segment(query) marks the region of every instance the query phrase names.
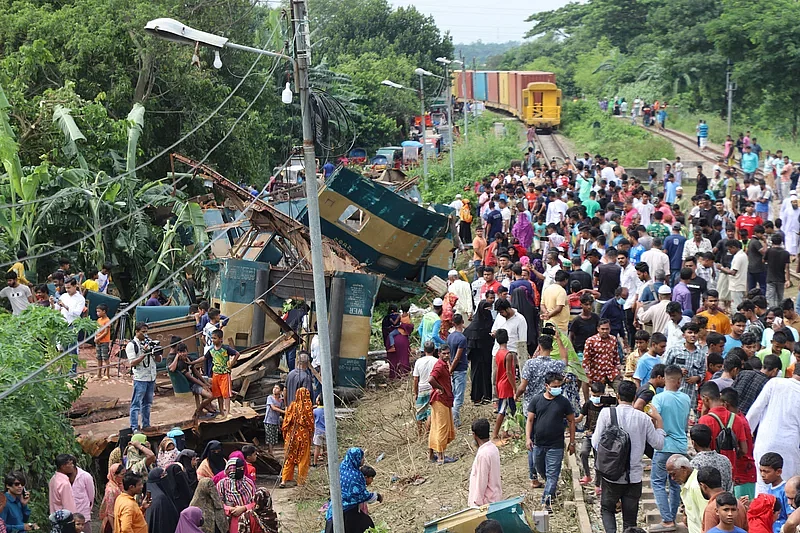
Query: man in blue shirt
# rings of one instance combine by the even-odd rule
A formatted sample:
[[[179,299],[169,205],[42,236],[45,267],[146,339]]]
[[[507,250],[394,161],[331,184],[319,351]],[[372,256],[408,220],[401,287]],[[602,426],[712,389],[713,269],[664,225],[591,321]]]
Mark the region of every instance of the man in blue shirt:
[[[334,171],[335,170],[335,166],[329,161],[324,165],[322,169],[324,178],[328,178]]]
[[[487,239],[492,238],[498,233],[503,233],[503,226],[502,213],[496,207],[494,201],[490,201],[487,213],[483,216],[489,227],[487,235],[486,234]]]
[[[749,145],[744,147],[744,151],[741,158],[741,168],[745,175],[745,179],[752,179],[759,165],[758,160],[758,156],[754,153]]]
[[[26,481],[24,475],[18,471],[14,471],[5,476],[5,489],[6,505],[0,514],[0,518],[5,524],[6,530],[10,533],[19,533],[33,528],[26,527],[31,514],[31,509],[27,506],[30,499],[30,493],[25,494],[25,487]]]
[[[600,314],[600,319],[609,319],[611,328],[611,336],[626,339],[625,320],[625,311],[623,306],[628,296],[628,288],[624,287],[617,287],[614,293],[614,298],[610,299],[602,306]]]
[[[450,349],[450,369],[453,393],[454,397],[452,410],[454,423],[457,427],[460,426],[460,409],[463,404],[467,378],[466,377],[468,368],[467,351],[467,339],[463,333],[464,327],[464,321],[461,314],[456,313],[453,317],[453,331],[449,333],[446,342]]]
[[[680,276],[680,271],[682,267],[682,258],[684,247],[686,242],[686,238],[680,234],[681,226],[681,222],[675,222],[672,227],[672,234],[664,239],[663,247],[670,259],[670,267],[671,275],[670,284],[673,288],[678,281]]]

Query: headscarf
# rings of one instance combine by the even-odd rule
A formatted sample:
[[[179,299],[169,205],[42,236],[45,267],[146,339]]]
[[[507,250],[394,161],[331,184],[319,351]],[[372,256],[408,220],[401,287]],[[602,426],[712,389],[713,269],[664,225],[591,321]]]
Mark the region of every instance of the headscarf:
[[[64,509],[56,511],[49,516],[49,519],[51,523],[51,533],[75,533],[76,529],[73,515],[71,511]]]
[[[157,466],[165,469],[170,464],[175,462],[180,452],[177,450],[175,441],[171,437],[166,437],[160,442],[157,458]],[[171,445],[174,447],[170,450],[166,449]]]
[[[123,489],[121,485],[117,483],[116,478],[118,469],[123,466],[120,462],[109,465],[104,495],[99,511],[99,517],[102,524],[101,531],[105,531],[105,524],[113,524],[113,517],[114,507],[117,497],[121,494]]]
[[[486,336],[490,335],[493,322],[491,311],[492,304],[483,299],[478,305],[472,321],[466,329],[464,333],[468,340],[479,341],[485,340]]]
[[[539,327],[539,313],[530,300],[534,296],[521,286],[514,289],[511,295],[511,306],[525,318],[527,326],[527,343],[528,355],[533,354],[538,343]]]
[[[231,453],[228,458],[228,462],[232,459],[240,459],[244,462],[245,466],[245,472],[246,476],[248,472],[248,465],[242,452],[238,450]],[[223,478],[227,477],[227,472],[224,470],[215,475],[213,478],[214,483],[216,484]],[[255,481],[254,476],[248,476],[251,480]]]
[[[135,447],[129,443],[125,455],[125,460],[126,468],[132,470],[141,475],[145,475],[147,472],[146,466],[143,468],[138,465],[144,465],[143,460],[147,457]],[[136,434],[131,437],[130,443],[138,443],[144,445],[147,443],[147,437],[143,434]]]
[[[179,428],[175,427],[165,435],[170,438],[174,441],[176,448],[179,452],[185,449],[185,435],[183,431]]]
[[[226,465],[224,456],[223,455],[223,448],[220,442],[216,440],[213,440],[208,442],[201,456],[201,460],[206,460],[214,475],[224,470]]]
[[[176,463],[172,463],[166,469],[166,476],[163,481],[168,494],[171,496],[176,509],[179,513],[188,507],[193,494],[190,488],[186,474],[180,464]]]
[[[517,220],[512,229],[512,234],[526,250],[529,250],[533,240],[534,230],[526,212],[520,212],[517,216]]]
[[[199,528],[203,525],[204,521],[203,513],[201,509],[197,507],[189,506],[180,513],[179,521],[175,533],[203,533],[203,529]]]
[[[197,507],[202,510],[203,518],[203,523],[200,529],[205,533],[215,533],[215,529],[223,533],[229,532],[229,523],[224,511],[224,506],[221,500],[218,492],[210,478],[200,478],[194,495],[189,506]]]
[[[295,400],[286,411],[282,425],[282,429],[284,434],[291,429],[293,425],[299,425],[303,427],[314,427],[313,410],[310,397],[310,393],[307,388],[301,387],[295,392]]]
[[[773,531],[774,517],[774,508],[776,497],[771,494],[761,493],[750,504],[747,513],[748,532],[759,533],[770,533]]]
[[[184,449],[178,454],[177,461],[182,465],[186,475],[190,490],[194,492],[198,483],[198,478],[196,469],[192,464],[193,459],[197,456],[196,451],[189,449]]]
[[[347,451],[345,456],[341,463],[339,468],[343,510],[345,512],[357,507],[361,503],[367,502],[373,499],[375,495],[367,490],[365,478],[360,469],[363,461],[364,453],[361,448],[353,447]],[[332,520],[332,507],[329,506],[326,515],[326,520]]]
[[[239,521],[239,533],[253,533],[258,530],[255,526],[260,527],[262,533],[278,533],[278,517],[272,507],[272,501],[270,493],[264,488],[259,488],[256,493],[253,499],[254,505],[253,509],[247,511],[243,516],[248,519]]]
[[[250,479],[244,476],[245,468],[243,459],[234,458],[227,461],[225,469],[227,476],[218,482],[216,486],[219,493],[224,504],[231,506],[241,506],[246,505],[252,502],[257,489],[254,482]]]
[[[145,517],[148,525],[148,531],[155,532],[164,532],[175,531],[179,518],[179,514],[170,495],[165,492],[168,490],[165,485],[163,477],[165,473],[162,468],[156,467],[149,472],[147,480],[146,490],[151,496],[151,505],[146,511]]]

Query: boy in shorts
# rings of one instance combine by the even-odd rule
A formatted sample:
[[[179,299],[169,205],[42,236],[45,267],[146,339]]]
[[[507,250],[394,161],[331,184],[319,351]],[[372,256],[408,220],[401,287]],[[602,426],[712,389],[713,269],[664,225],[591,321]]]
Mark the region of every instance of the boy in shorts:
[[[516,381],[516,353],[508,350],[507,345],[509,337],[508,332],[504,329],[498,329],[495,333],[495,339],[499,346],[499,348],[495,356],[496,371],[495,372],[498,401],[498,410],[492,440],[498,440],[501,427],[506,414],[508,414],[513,417],[516,413],[516,403],[515,399]]]
[[[325,424],[324,409],[322,405],[322,395],[318,396],[316,401],[317,405],[313,410],[314,421],[313,454],[311,466],[316,467],[320,464],[319,462],[325,442]]]
[[[175,347],[175,357],[168,363],[168,371],[182,374],[186,379],[190,385],[190,389],[196,401],[196,410],[194,414],[194,418],[199,418],[204,410],[212,414],[216,413],[212,406],[213,398],[209,385],[203,378],[196,366],[197,361],[191,361],[189,357],[187,344],[180,342]]]
[[[213,330],[211,337],[212,343],[207,349],[204,356],[198,359],[195,363],[209,359],[211,363],[212,383],[211,390],[212,396],[218,400],[220,414],[224,418],[230,414],[230,399],[232,395],[231,376],[231,370],[238,360],[240,353],[234,349],[222,343],[223,333],[221,329]]]
[[[110,319],[107,315],[108,305],[101,303],[96,308],[98,329],[95,336],[96,356],[98,367],[97,379],[108,380],[110,376],[110,367],[109,363],[110,355],[111,336]]]

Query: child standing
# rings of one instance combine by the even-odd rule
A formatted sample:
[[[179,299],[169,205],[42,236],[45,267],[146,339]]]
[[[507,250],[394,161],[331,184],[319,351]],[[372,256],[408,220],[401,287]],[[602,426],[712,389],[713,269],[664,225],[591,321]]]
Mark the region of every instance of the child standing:
[[[285,414],[285,404],[282,395],[282,388],[279,383],[273,386],[272,395],[267,398],[267,409],[264,421],[265,427],[265,440],[268,447],[268,452],[273,455],[273,447],[279,443],[279,437],[281,433],[280,424],[280,416]]]
[[[625,379],[632,381],[639,360],[644,354],[648,352],[648,348],[650,340],[650,335],[647,331],[643,330],[637,330],[634,337],[635,348],[626,358],[626,362],[624,372]]]
[[[508,332],[504,329],[498,329],[495,333],[495,340],[498,344],[499,348],[495,356],[495,366],[496,386],[498,401],[498,407],[497,416],[492,437],[492,441],[499,439],[499,432],[506,414],[513,416],[516,414],[516,403],[515,399],[516,381],[516,353],[508,350],[507,345],[509,339]]]
[[[106,304],[102,303],[96,307],[98,329],[95,337],[96,351],[96,356],[98,367],[98,371],[97,378],[103,380],[108,380],[110,376],[110,364],[109,366],[111,337],[110,326],[110,318],[107,317],[108,307]]]
[[[231,378],[231,370],[236,363],[239,357],[239,352],[232,348],[222,343],[223,334],[222,330],[218,329],[212,333],[212,344],[208,349],[204,358],[208,358],[211,362],[212,384],[212,396],[218,400],[219,410],[222,418],[226,418],[230,413],[230,399],[232,395]]]
[[[322,397],[320,394],[316,399],[317,407],[313,408],[314,424],[313,449],[313,454],[311,466],[316,468],[319,464],[319,460],[325,443],[325,424],[324,409],[322,405]]]
[[[746,533],[745,530],[734,525],[738,512],[738,502],[734,495],[729,492],[722,492],[716,496],[716,514],[719,521],[718,525],[708,530],[708,533]]]
[[[80,513],[74,513],[73,516],[74,524],[76,533],[83,533],[85,529],[86,523],[86,519],[84,515]]]
[[[539,251],[542,247],[541,242],[545,240],[546,236],[546,232],[545,215],[539,215],[536,222],[533,224],[534,230],[533,251]]]
[[[782,509],[781,503],[772,495],[762,493],[752,500],[747,511],[748,533],[773,533],[774,524],[779,516]]]
[[[221,314],[219,309],[215,308],[210,308],[207,312],[208,321],[203,328],[203,334],[206,340],[207,345],[212,345],[212,335],[215,330],[221,330],[223,326],[221,323]]]
[[[788,499],[785,492],[785,482],[782,478],[783,457],[779,454],[774,452],[767,452],[760,458],[759,465],[759,469],[763,483],[767,484],[767,494],[773,495],[781,505],[779,515],[773,524],[773,533],[780,533],[782,526],[786,521],[790,513]]]

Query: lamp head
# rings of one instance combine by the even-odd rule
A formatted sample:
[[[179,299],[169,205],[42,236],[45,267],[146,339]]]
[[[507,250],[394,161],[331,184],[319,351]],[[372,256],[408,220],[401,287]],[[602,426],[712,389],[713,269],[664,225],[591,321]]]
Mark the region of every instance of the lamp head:
[[[287,82],[281,94],[282,103],[287,104],[287,105],[292,103],[293,95],[289,82]]]
[[[406,88],[400,84],[391,81],[387,79],[388,80],[383,80],[381,83],[382,85],[398,89],[401,89]]]
[[[452,62],[448,59],[444,57],[440,57],[435,59],[436,62],[446,65],[451,63]]]
[[[152,35],[159,38],[179,43],[192,45],[197,43],[219,49],[223,48],[228,41],[227,38],[198,30],[185,25],[177,20],[169,18],[160,18],[149,21],[145,26],[145,30]]]
[[[434,74],[422,68],[416,68],[414,72],[416,75],[421,76],[431,76]]]

